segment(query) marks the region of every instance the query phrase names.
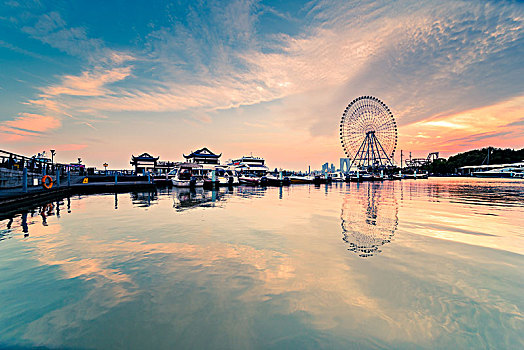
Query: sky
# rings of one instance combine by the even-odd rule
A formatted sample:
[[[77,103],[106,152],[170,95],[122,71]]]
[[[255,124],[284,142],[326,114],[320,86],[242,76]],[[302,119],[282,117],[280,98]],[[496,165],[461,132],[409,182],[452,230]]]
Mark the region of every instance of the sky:
[[[434,151],[443,156],[486,146],[524,148],[524,2],[518,1],[249,1],[144,1],[10,0],[0,3],[0,149],[30,156],[44,150],[55,149],[57,162],[68,163],[80,157],[86,165],[100,167],[106,161],[111,169],[130,168],[130,156],[147,152],[164,160],[183,160],[182,155],[205,146],[222,156],[222,161],[251,154],[265,158],[269,166],[299,170],[319,167],[326,161],[336,163],[344,154],[339,138],[339,125],[344,109],[356,96],[373,95],[388,105],[398,124],[398,143],[395,160],[400,162],[400,150],[421,158]]]

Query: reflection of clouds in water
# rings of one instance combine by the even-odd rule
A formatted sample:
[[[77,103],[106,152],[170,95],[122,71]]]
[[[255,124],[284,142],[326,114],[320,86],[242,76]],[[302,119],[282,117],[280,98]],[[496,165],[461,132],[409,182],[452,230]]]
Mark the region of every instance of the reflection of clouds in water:
[[[243,293],[249,290],[244,282],[249,280],[258,281],[274,289],[283,282],[294,277],[294,269],[287,254],[265,249],[258,249],[244,245],[221,243],[206,245],[173,242],[151,243],[143,241],[102,241],[90,238],[88,234],[64,239],[68,234],[60,229],[60,225],[51,225],[42,229],[33,237],[38,253],[37,257],[41,264],[49,266],[59,266],[66,279],[78,278],[94,286],[80,299],[55,309],[30,323],[24,336],[34,343],[60,347],[71,332],[83,332],[86,323],[100,317],[118,305],[127,302],[136,302],[136,298],[144,297],[144,290],[148,290],[145,297],[155,295],[149,306],[158,312],[162,309],[171,309],[171,305],[162,305],[156,299],[172,302],[181,302],[177,299],[172,300],[169,293],[177,283],[182,283],[179,288],[189,285],[198,287],[201,292],[209,287],[209,283],[219,290],[223,280],[227,281],[229,288]],[[197,297],[200,293],[193,292],[192,301],[200,305],[205,302]],[[146,278],[135,270],[136,266],[149,271]],[[69,248],[65,254],[62,246],[65,241]],[[159,284],[150,284],[150,279],[155,279]],[[124,261],[126,266],[118,267]],[[147,269],[143,264],[147,261]]]
[[[351,188],[344,198],[341,213],[341,224],[344,236],[343,240],[349,244],[348,250],[355,252],[361,257],[368,257],[381,252],[380,246],[390,242],[397,228],[398,222],[398,204],[395,197],[394,187],[394,183],[390,182],[384,183],[369,183],[369,182],[350,187]]]

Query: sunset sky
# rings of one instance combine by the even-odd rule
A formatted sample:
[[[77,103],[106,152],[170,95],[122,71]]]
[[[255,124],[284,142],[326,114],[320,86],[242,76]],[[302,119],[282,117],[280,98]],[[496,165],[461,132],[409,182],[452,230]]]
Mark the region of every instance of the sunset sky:
[[[397,120],[399,133],[396,161],[400,159],[400,149],[415,156],[426,156],[428,152],[439,151],[442,156],[485,146],[524,148],[524,3],[516,1],[248,1],[105,1],[45,0],[37,1],[8,0],[0,3],[0,149],[31,156],[43,150],[57,149],[57,162],[71,162],[80,156],[87,165],[101,168],[106,161],[112,169],[128,167],[131,156],[146,152],[166,160],[182,160],[182,154],[205,146],[223,155],[223,161],[251,153],[266,158],[269,166],[296,169],[319,168],[324,161],[335,162],[344,155],[339,139],[339,122],[346,105],[360,95],[374,95],[387,104]]]

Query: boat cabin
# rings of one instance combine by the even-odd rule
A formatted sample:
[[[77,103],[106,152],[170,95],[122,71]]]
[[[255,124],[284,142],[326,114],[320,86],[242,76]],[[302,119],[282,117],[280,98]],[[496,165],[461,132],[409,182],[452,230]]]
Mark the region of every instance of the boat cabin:
[[[238,172],[244,175],[250,175],[254,176],[259,177],[265,176],[269,170],[265,164],[265,160],[262,158],[250,156],[244,156],[237,159],[232,160],[228,165],[233,168]]]

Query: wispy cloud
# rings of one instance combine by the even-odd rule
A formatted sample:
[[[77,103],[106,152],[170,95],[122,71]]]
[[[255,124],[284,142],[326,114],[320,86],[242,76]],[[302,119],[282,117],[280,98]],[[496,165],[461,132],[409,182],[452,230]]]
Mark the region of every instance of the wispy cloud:
[[[415,151],[423,151],[435,149],[448,154],[452,152],[490,145],[505,147],[522,144],[522,135],[524,135],[524,124],[522,124],[522,111],[524,107],[524,95],[491,106],[473,109],[460,113],[443,116],[427,121],[417,122],[400,129],[401,137],[400,146]],[[428,139],[417,139],[420,134],[426,135]]]
[[[27,113],[20,113],[20,115],[13,119],[0,123],[0,132],[8,140],[18,140],[27,137],[37,136],[43,133],[60,127],[61,123],[59,119],[52,116]]]
[[[502,108],[507,101],[517,101],[516,109],[522,111],[524,63],[524,7],[512,2],[401,1],[312,1],[295,13],[281,12],[257,1],[239,0],[225,3],[220,1],[192,2],[176,13],[173,6],[166,6],[165,15],[169,20],[138,33],[136,40],[140,45],[112,45],[90,35],[89,28],[69,25],[59,12],[48,12],[22,28],[25,34],[79,60],[81,69],[49,79],[50,83],[40,86],[38,94],[25,102],[29,111],[63,120],[74,119],[71,124],[97,128],[101,118],[124,120],[123,112],[142,113],[143,119],[163,113],[176,120],[212,124],[227,112],[232,119],[234,112],[264,105],[268,125],[278,120],[280,127],[303,137],[295,143],[305,142],[320,149],[320,140],[334,139],[331,154],[336,154],[338,120],[346,104],[358,95],[376,95],[392,109],[404,135],[408,135],[410,147],[421,149],[440,136],[437,146],[451,150],[454,146],[442,140],[486,133],[497,134],[496,129],[505,127],[489,114]],[[272,16],[295,26],[292,32],[266,30],[260,20],[261,16]],[[478,110],[489,115],[489,131],[483,130],[472,118],[485,118]],[[242,126],[259,125],[249,114],[243,114]],[[519,122],[512,114],[505,124]]]
[[[43,95],[40,96],[44,98],[56,97],[60,95],[79,96],[85,97],[88,96],[101,96],[112,92],[109,89],[104,87],[108,84],[123,80],[130,75],[131,67],[122,67],[107,69],[97,67],[91,71],[85,71],[79,76],[64,76],[59,84],[42,88]]]
[[[104,48],[102,41],[98,39],[88,38],[87,34],[85,29],[80,27],[68,27],[66,22],[62,18],[58,12],[49,12],[51,13],[41,15],[36,23],[32,26],[27,26],[22,29],[34,38],[62,51],[75,56],[95,54]]]

